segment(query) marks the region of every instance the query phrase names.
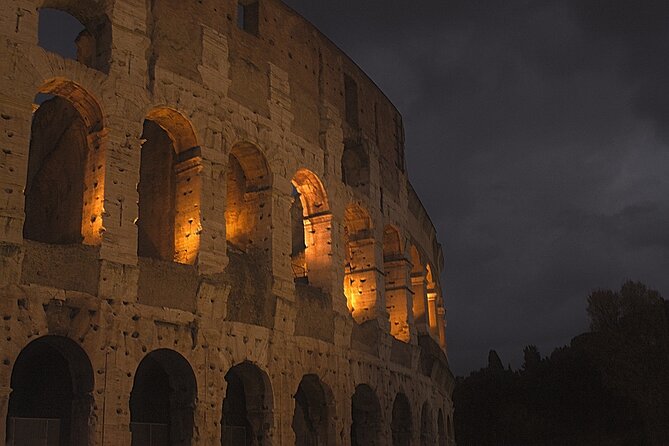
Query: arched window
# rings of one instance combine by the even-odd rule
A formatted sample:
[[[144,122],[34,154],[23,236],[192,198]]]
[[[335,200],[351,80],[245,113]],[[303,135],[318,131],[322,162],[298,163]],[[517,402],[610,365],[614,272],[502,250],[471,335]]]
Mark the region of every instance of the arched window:
[[[292,180],[294,191],[294,201],[291,209],[293,237],[291,259],[295,280],[305,282],[324,289],[329,285],[331,261],[331,216],[328,198],[323,185],[319,178],[312,172],[306,169],[299,169]],[[299,218],[300,210],[302,215],[301,222]]]
[[[428,333],[429,328],[427,294],[426,271],[420,254],[415,245],[411,245],[410,253],[412,266],[411,275],[411,281],[413,294],[412,307],[415,324],[419,333],[424,334]]]
[[[412,415],[409,401],[404,393],[398,393],[393,403],[391,429],[392,433],[392,446],[410,446],[412,439]]]
[[[372,232],[372,222],[367,210],[357,204],[351,204],[345,209],[344,218],[344,244],[345,248],[344,283],[344,293],[347,298],[347,305],[357,323],[361,323],[376,317],[376,309],[378,294],[377,285],[379,281],[376,254],[376,245]]]
[[[130,398],[130,409],[132,440],[132,446],[157,445],[186,446],[191,444],[194,422],[194,411],[197,393],[197,385],[195,376],[189,363],[182,355],[170,349],[158,349],[146,355],[137,368]]]
[[[333,398],[329,390],[316,375],[305,375],[302,379],[295,395],[295,407],[292,424],[296,439],[295,446],[312,446],[316,445],[335,446],[335,434],[333,422],[334,418],[334,407],[332,407]]]
[[[32,124],[25,194],[25,219],[23,233],[24,238],[49,244],[69,244],[82,243],[94,245],[100,243],[104,194],[104,170],[101,158],[102,154],[100,132],[103,128],[102,112],[97,101],[85,90],[73,82],[62,79],[54,79],[44,84],[37,95]]]
[[[351,446],[380,446],[381,416],[381,409],[379,401],[374,391],[367,384],[362,384],[357,386],[354,394],[352,398],[352,414],[351,437]]]
[[[221,422],[221,446],[251,446],[268,444],[270,437],[270,431],[272,424],[272,408],[273,402],[271,386],[267,374],[250,362],[244,362],[231,368],[225,376],[227,384],[226,396],[223,402],[223,414]]]
[[[109,69],[111,57],[112,29],[110,21],[106,14],[101,10],[101,6],[91,2],[77,1],[64,2],[56,0],[45,0],[39,10],[38,41],[39,46],[50,52],[56,53],[65,58],[76,60],[84,65],[106,73]]]
[[[45,336],[30,343],[21,351],[12,369],[11,384],[12,392],[10,396],[7,417],[7,445],[35,444],[92,445],[91,439],[93,418],[93,398],[94,378],[92,368],[87,355],[76,343],[68,338],[57,336]]]
[[[251,248],[262,249],[270,249],[265,240],[269,240],[270,220],[268,213],[271,206],[271,176],[268,164],[262,152],[255,146],[249,143],[235,144],[230,152],[226,177],[227,193],[225,216],[226,220],[226,237],[230,246],[246,252]]]
[[[141,148],[140,181],[138,186],[139,198],[138,239],[138,256],[186,264],[195,264],[199,250],[201,226],[200,218],[201,168],[201,154],[192,125],[181,113],[166,107],[153,109],[145,118],[142,139],[146,140]]]

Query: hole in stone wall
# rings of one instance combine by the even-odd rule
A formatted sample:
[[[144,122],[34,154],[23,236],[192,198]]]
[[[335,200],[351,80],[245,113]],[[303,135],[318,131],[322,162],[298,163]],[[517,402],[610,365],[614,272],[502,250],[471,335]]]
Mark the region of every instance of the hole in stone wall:
[[[358,127],[358,89],[357,84],[353,78],[345,74],[344,77],[345,115],[345,119],[348,124],[353,127]]]
[[[239,2],[237,9],[237,24],[238,28],[255,36],[259,35],[259,2],[255,1],[248,1],[246,2]]]
[[[330,438],[329,419],[327,396],[322,384],[316,375],[306,375],[302,379],[295,395],[295,407],[292,426],[296,439],[295,446],[331,445],[333,438]]]
[[[346,140],[341,161],[342,177],[342,181],[347,185],[353,187],[366,186],[369,182],[369,157],[362,143],[350,141]]]

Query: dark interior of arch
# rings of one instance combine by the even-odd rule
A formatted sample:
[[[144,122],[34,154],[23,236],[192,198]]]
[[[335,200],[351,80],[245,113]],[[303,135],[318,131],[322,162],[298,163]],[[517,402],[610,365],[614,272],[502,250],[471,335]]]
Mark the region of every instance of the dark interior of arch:
[[[341,161],[342,177],[342,181],[347,185],[353,187],[365,186],[369,184],[370,178],[369,156],[365,150],[361,142],[346,140],[345,143]]]
[[[39,10],[38,39],[38,44],[46,50],[58,54],[67,59],[76,60],[85,65],[103,72],[108,72],[111,55],[111,24],[106,14],[100,12],[100,5],[92,6],[86,4],[93,2],[56,0],[47,0]]]
[[[55,244],[80,243],[83,238],[81,233],[82,223],[84,184],[85,169],[88,153],[87,129],[82,116],[69,101],[58,95],[43,102],[35,112],[32,123],[25,197],[25,209],[24,238],[41,242]]]
[[[93,409],[93,373],[86,354],[71,340],[52,336],[48,336],[34,341],[24,348],[18,357],[12,371],[11,384],[12,391],[10,395],[7,418],[7,443],[19,445],[46,444],[57,444],[64,445],[75,444],[84,446],[91,444],[89,424],[89,417]]]
[[[440,409],[438,412],[438,418],[437,422],[438,428],[438,446],[447,446],[447,434],[446,432],[443,411]]]
[[[434,445],[436,442],[433,424],[432,412],[430,408],[427,404],[424,404],[421,411],[421,429],[420,442],[421,446],[427,446]]]
[[[412,419],[409,401],[405,394],[399,393],[396,397],[393,405],[391,426],[393,446],[411,446],[412,428]]]
[[[136,372],[130,399],[132,446],[151,446],[155,445],[176,446],[189,446],[191,442],[194,422],[194,410],[196,394],[196,384],[192,370],[186,360],[177,353],[169,350],[157,350],[146,356],[139,365]]]
[[[318,377],[314,375],[306,375],[302,380],[294,397],[296,401],[293,419],[292,426],[296,439],[295,446],[318,446],[331,444],[330,441],[328,427],[329,416],[326,395]]]
[[[368,386],[363,384],[357,387],[352,398],[352,410],[351,443],[352,446],[380,446],[379,438],[379,434],[381,427],[381,408],[377,397],[373,390]]]
[[[146,140],[141,149],[139,194],[138,243],[138,256],[170,261],[174,260],[175,203],[176,187],[176,154],[173,142],[168,133],[155,122],[147,119],[144,123],[142,138]]]
[[[223,402],[223,414],[221,422],[221,446],[261,446],[267,441],[267,430],[271,424],[271,409],[268,399],[271,391],[266,383],[263,372],[251,363],[245,362],[235,366],[229,370],[225,377],[227,384],[226,396]]]

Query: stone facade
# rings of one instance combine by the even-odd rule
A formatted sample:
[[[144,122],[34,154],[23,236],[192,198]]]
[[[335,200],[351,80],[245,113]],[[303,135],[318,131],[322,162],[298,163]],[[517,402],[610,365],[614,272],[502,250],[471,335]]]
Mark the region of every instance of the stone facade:
[[[454,445],[451,394],[454,382],[446,359],[445,312],[439,277],[444,262],[434,228],[405,174],[402,118],[395,108],[357,66],[310,24],[278,0],[3,0],[0,4],[0,315],[0,420],[0,445],[42,433],[58,439],[61,445],[392,445]],[[68,59],[38,46],[39,13],[45,7],[69,13],[86,27],[76,40],[77,58]]]

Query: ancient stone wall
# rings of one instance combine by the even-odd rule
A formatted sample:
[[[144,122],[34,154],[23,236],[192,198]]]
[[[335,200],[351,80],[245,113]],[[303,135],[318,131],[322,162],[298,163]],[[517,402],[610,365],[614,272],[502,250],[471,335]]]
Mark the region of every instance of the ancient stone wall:
[[[405,172],[403,121],[394,106],[360,69],[313,26],[278,0],[7,0],[0,3],[0,311],[0,446],[42,431],[66,445],[145,445],[152,441],[173,445],[403,445],[454,444],[451,395],[453,382],[446,355],[445,308],[439,277],[444,258],[433,227]],[[42,9],[66,11],[82,24],[74,59],[47,51],[37,43]]]

